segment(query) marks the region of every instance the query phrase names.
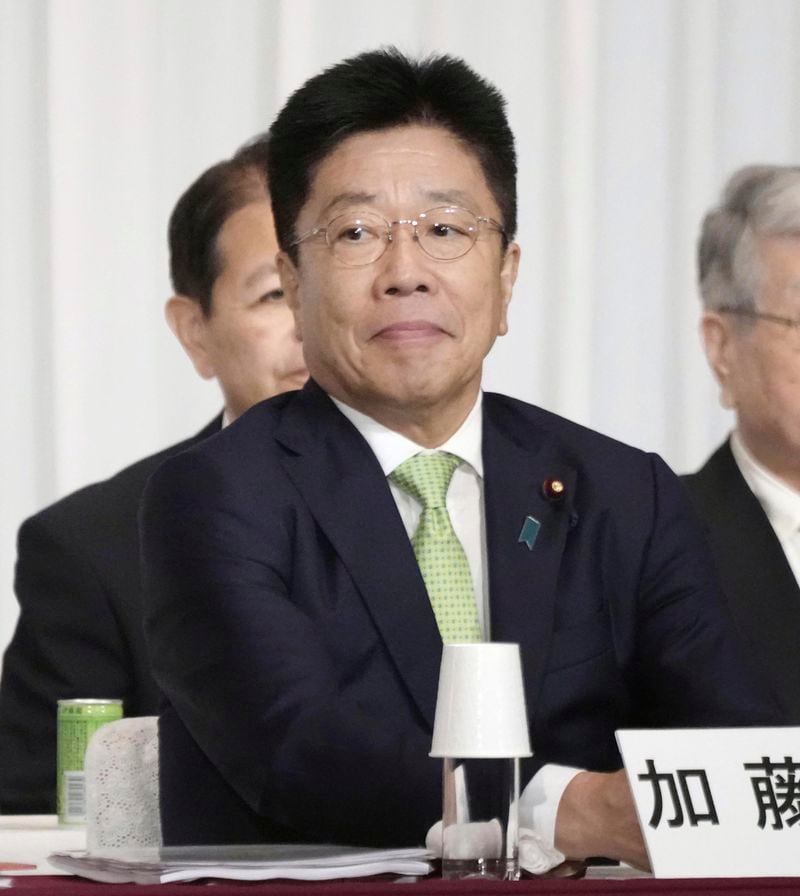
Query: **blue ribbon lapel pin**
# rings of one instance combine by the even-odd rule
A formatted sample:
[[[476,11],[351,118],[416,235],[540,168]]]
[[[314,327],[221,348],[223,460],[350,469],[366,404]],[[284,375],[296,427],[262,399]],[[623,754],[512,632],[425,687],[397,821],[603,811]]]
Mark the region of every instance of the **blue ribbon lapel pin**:
[[[518,538],[518,543],[523,543],[527,546],[529,550],[533,549],[536,540],[541,526],[540,522],[535,518],[531,516],[526,516]]]

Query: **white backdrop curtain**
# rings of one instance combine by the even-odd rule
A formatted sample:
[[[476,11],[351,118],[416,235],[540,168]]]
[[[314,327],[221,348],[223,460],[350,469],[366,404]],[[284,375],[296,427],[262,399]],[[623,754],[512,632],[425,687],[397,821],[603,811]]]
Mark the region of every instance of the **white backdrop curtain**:
[[[487,385],[544,406],[646,449],[658,451],[680,472],[697,467],[732,422],[719,408],[697,337],[694,249],[699,220],[733,167],[752,162],[797,163],[800,146],[800,2],[787,0],[412,0],[392,4],[353,0],[0,0],[0,372],[2,376],[0,496],[0,649],[10,636],[17,612],[11,586],[16,528],[24,517],[60,496],[199,429],[221,405],[214,385],[199,381],[163,322],[162,303],[169,294],[165,224],[177,196],[199,172],[266,127],[290,91],[319,68],[361,50],[389,43],[416,54],[442,50],[461,55],[505,92],[518,141],[522,267],[511,315],[511,333],[498,343],[488,365]]]

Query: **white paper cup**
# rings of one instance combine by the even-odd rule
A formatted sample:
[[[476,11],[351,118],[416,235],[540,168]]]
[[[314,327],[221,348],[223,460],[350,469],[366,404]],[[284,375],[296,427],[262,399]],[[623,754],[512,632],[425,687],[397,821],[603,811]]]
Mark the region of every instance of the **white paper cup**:
[[[484,643],[444,644],[440,675],[431,751],[429,755],[433,757],[490,758],[526,757],[531,755],[519,649],[518,643]]]

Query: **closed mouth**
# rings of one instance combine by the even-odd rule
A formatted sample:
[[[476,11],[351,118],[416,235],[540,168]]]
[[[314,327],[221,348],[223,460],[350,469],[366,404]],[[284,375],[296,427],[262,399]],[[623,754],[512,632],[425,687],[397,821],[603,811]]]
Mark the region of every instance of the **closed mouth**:
[[[383,328],[376,333],[375,337],[393,340],[408,340],[430,338],[445,335],[445,330],[433,322],[421,320],[414,320],[410,321],[400,321]]]

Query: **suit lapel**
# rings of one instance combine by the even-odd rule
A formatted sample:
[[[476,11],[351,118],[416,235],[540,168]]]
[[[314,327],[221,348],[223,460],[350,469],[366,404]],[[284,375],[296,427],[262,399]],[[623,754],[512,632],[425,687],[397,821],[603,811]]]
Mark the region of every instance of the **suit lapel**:
[[[441,652],[441,639],[412,548],[380,465],[364,439],[313,381],[287,407],[275,438],[289,450],[283,465],[355,583],[397,669],[421,715],[432,729]]]
[[[527,702],[532,713],[543,678],[553,624],[558,572],[568,529],[578,520],[573,508],[576,471],[559,456],[553,440],[528,423],[522,439],[512,433],[520,427],[520,421],[507,411],[504,419],[491,395],[486,395],[484,401],[483,455],[484,459],[486,531],[489,572],[492,640],[519,642],[521,650]],[[564,485],[563,499],[550,501],[545,495],[542,484],[549,479],[559,479]],[[518,539],[528,516],[540,524],[532,547]]]
[[[718,571],[737,627],[752,644],[754,651],[768,671],[773,687],[782,703],[789,706],[795,719],[800,713],[800,665],[797,661],[797,633],[800,629],[800,590],[781,546],[762,507],[745,482],[726,442],[715,454],[701,473],[705,495],[703,512],[709,519],[708,535],[718,559]]]
[[[442,643],[414,554],[380,465],[365,440],[312,381],[286,408],[275,438],[287,448],[284,467],[352,577],[413,700],[428,725],[432,728]],[[489,561],[491,640],[519,642],[521,647],[527,700],[533,708],[541,685],[552,631],[558,572],[567,532],[577,519],[573,506],[576,471],[559,456],[555,441],[487,395],[484,400],[483,443],[487,553]],[[527,516],[539,521],[538,533],[532,549],[518,539]],[[545,479],[559,479],[566,487],[561,501],[548,500],[541,489]]]

